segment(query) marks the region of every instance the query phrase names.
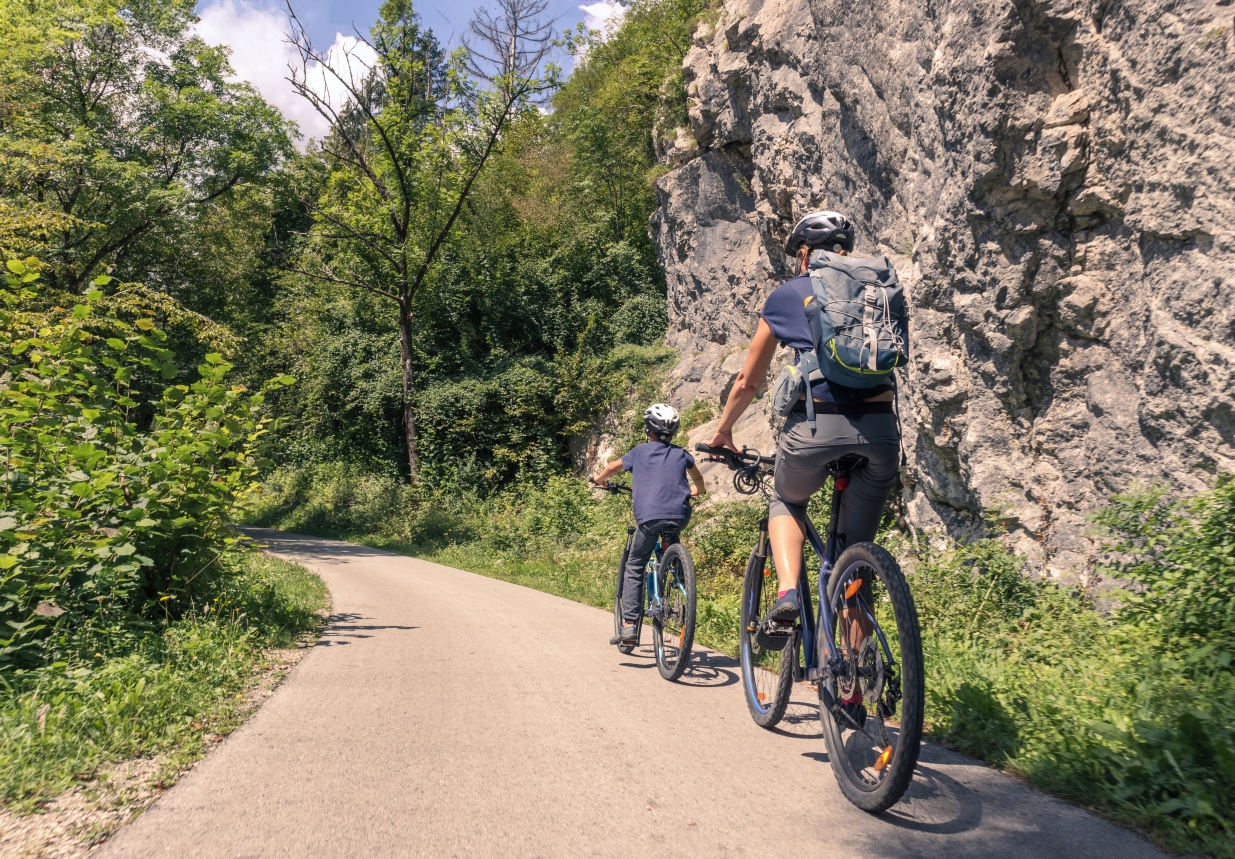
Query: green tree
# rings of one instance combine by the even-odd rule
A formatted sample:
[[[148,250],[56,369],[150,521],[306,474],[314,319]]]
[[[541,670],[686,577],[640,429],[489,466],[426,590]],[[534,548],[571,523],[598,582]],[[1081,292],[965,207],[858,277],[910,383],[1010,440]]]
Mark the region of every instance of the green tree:
[[[534,100],[554,84],[557,71],[544,63],[549,47],[549,29],[538,22],[546,0],[500,0],[498,19],[484,12],[470,25],[471,46],[449,55],[421,24],[409,0],[386,0],[371,32],[376,64],[369,69],[355,50],[333,58],[316,50],[292,9],[293,39],[303,62],[292,78],[294,86],[332,126],[319,148],[320,170],[310,168],[304,199],[316,221],[295,271],[323,283],[365,290],[397,305],[403,396],[403,425],[410,475],[416,481],[419,471],[414,403],[416,314],[419,295],[452,232],[479,177],[515,116],[535,108]],[[318,71],[327,76],[327,87],[319,89],[314,76]]]
[[[252,221],[264,210],[241,193],[274,170],[291,152],[290,125],[247,84],[231,82],[226,48],[212,47],[191,34],[193,0],[150,0],[122,5],[99,0],[64,4],[47,0],[0,0],[0,42],[7,46],[0,73],[0,251],[10,256],[36,254],[50,265],[45,275],[50,287],[79,294],[104,266],[126,279],[147,281],[170,268],[167,261],[213,251],[207,242],[228,231],[218,225],[233,215]],[[175,289],[186,284],[158,284]]]

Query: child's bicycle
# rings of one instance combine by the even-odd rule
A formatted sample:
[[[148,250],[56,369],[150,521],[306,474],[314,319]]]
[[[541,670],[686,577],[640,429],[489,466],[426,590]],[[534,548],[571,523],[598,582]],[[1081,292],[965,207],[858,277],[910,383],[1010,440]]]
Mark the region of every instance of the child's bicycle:
[[[810,681],[818,689],[820,717],[834,774],[845,796],[859,808],[876,814],[896,804],[910,783],[919,753],[924,707],[924,668],[916,610],[903,573],[893,558],[881,547],[868,541],[846,546],[845,535],[837,533],[840,504],[852,471],[866,463],[862,457],[846,456],[830,465],[834,483],[826,542],[809,519],[805,520],[808,543],[819,559],[818,612],[812,610],[808,571],[804,562],[799,583],[800,617],[798,624],[781,624],[762,620],[777,601],[776,581],[767,565],[769,544],[768,519],[761,519],[758,541],[749,559],[742,590],[739,641],[743,686],[749,709],[756,724],[769,729],[784,717],[793,681]],[[734,486],[742,494],[770,493],[768,482],[775,460],[744,448],[742,454],[698,444],[695,449],[727,464],[734,472]],[[900,706],[899,724],[893,722]]]
[[[696,585],[694,565],[689,552],[679,540],[678,532],[662,533],[646,568],[645,605],[643,616],[652,622],[654,652],[659,672],[665,680],[677,681],[690,661],[696,617]],[[636,527],[631,526],[618,569],[614,608],[615,636],[620,635],[623,622],[621,609],[626,565]],[[637,639],[635,644],[618,644],[620,652],[630,654],[641,644],[643,623],[636,623]],[[631,492],[629,488],[619,484],[609,483],[598,487],[610,493]]]

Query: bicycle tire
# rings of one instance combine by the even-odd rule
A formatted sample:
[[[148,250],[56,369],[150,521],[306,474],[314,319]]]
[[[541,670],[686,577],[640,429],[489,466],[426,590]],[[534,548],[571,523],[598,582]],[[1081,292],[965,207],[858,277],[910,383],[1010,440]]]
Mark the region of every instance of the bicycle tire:
[[[759,646],[758,636],[749,630],[752,621],[757,622],[775,602],[776,589],[772,588],[770,602],[764,588],[765,582],[773,580],[766,574],[767,557],[760,557],[756,548],[749,558],[742,589],[739,634],[739,648],[743,690],[752,719],[760,728],[771,729],[781,721],[788,705],[792,686],[794,665],[797,660],[798,638],[797,633],[789,635],[782,651],[770,650]]]
[[[657,574],[662,601],[661,615],[653,620],[653,641],[658,670],[663,678],[671,682],[677,680],[690,662],[696,618],[696,580],[693,561],[687,548],[676,542],[663,553]],[[669,629],[669,637],[678,639],[677,645],[666,641],[666,625]]]
[[[852,677],[842,682],[833,677],[820,683],[820,717],[833,771],[842,792],[855,806],[870,813],[880,813],[899,801],[912,779],[920,750],[924,709],[924,668],[919,624],[915,606],[903,572],[888,552],[874,543],[864,542],[849,546],[837,560],[828,581],[827,598],[834,607],[845,600],[834,599],[840,585],[864,579],[852,598],[858,603],[866,601],[873,617],[875,605],[868,577],[872,571],[882,585],[891,604],[899,653],[896,670],[889,670],[876,635],[867,635],[860,649],[851,649],[839,617],[836,624],[837,645],[854,666]],[[838,700],[847,681],[850,695],[860,688],[863,698],[851,705],[861,708],[839,718],[828,708],[827,697]],[[900,724],[893,734],[887,721],[900,704]],[[899,681],[899,701],[888,691]],[[874,669],[859,665],[863,662],[876,664]],[[891,711],[884,713],[890,699]],[[879,626],[886,637],[889,630]]]
[[[614,636],[620,636],[623,624],[622,611],[622,599],[626,564],[629,552],[629,543],[623,551],[618,569],[614,608]],[[623,644],[617,644],[619,652],[626,655],[632,654],[637,645]]]

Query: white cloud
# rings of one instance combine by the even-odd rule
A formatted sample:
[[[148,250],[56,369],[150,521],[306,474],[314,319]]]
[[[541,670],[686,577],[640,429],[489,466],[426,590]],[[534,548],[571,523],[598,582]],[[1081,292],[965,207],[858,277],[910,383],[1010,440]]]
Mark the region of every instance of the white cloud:
[[[598,0],[598,2],[586,5],[580,5],[578,8],[585,13],[584,25],[589,29],[600,31],[607,36],[619,27],[627,12],[626,6],[616,0]]]
[[[287,118],[296,122],[305,136],[320,138],[329,131],[328,124],[307,101],[297,94],[289,81],[290,67],[299,68],[299,53],[286,41],[290,26],[286,13],[240,0],[215,0],[200,11],[196,31],[208,44],[224,44],[231,48],[231,63],[239,79],[247,80]],[[370,47],[355,37],[337,33],[334,42],[327,51],[326,60],[329,67],[345,77],[351,74],[357,79],[376,61],[376,55]],[[308,83],[318,93],[328,97],[335,106],[341,105],[341,86],[321,65],[313,64],[307,71]]]

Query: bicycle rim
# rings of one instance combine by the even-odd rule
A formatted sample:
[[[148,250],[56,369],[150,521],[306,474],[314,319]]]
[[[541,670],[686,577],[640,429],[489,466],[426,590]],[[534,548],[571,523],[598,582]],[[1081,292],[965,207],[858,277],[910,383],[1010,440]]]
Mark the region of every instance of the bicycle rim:
[[[659,671],[664,679],[677,680],[690,662],[695,623],[696,584],[693,563],[687,550],[680,544],[675,544],[666,551],[661,561],[659,576],[660,603],[653,621],[653,642]]]
[[[902,573],[890,555],[873,543],[858,543],[842,553],[828,583],[828,598],[836,614],[833,642],[844,663],[844,671],[820,683],[820,716],[832,766],[840,787],[850,801],[866,811],[879,812],[896,803],[909,784],[918,755],[922,725],[922,660],[916,612]]]
[[[752,552],[745,575],[741,599],[739,647],[743,687],[749,710],[755,723],[764,728],[774,727],[783,717],[789,701],[798,647],[796,634],[787,636],[781,648],[761,643],[757,630],[758,621],[775,605],[777,597],[776,578],[766,559]]]

